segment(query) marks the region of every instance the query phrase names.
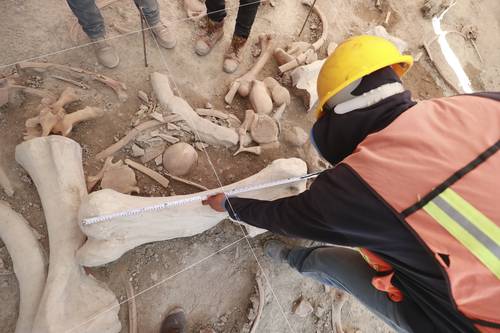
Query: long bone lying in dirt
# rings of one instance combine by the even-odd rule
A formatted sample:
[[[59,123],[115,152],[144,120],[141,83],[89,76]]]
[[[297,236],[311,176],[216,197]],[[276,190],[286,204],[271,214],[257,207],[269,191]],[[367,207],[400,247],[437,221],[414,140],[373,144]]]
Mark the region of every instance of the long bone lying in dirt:
[[[169,80],[167,76],[160,73],[156,72],[151,74],[151,82],[156,96],[160,104],[164,106],[169,112],[179,115],[191,128],[200,141],[217,146],[231,147],[237,144],[239,138],[236,129],[220,126],[198,115],[188,103],[181,97],[175,96],[170,86]]]
[[[45,256],[41,247],[37,240],[35,235],[28,223],[22,216],[14,211],[6,204],[0,201],[0,237],[6,246],[12,259],[14,270],[19,284],[20,296],[19,314],[16,326],[15,333],[23,333],[32,332],[33,323],[43,291],[47,276]]]
[[[193,236],[211,228],[229,216],[227,212],[217,212],[199,202],[193,202],[180,206],[172,207],[162,210],[134,216],[115,218],[110,221],[81,226],[88,238],[85,244],[78,251],[77,255],[83,265],[88,266],[95,266],[102,265],[117,259],[129,250],[146,243],[183,237]],[[182,195],[166,197],[139,197],[126,195],[110,190],[103,190],[92,193],[83,201],[80,210],[80,219],[92,217],[176,200],[189,198],[196,195],[205,195],[217,193],[221,189],[216,189],[188,195]],[[223,187],[227,191],[238,187],[258,184],[283,178],[303,175],[308,171],[305,162],[297,158],[277,159],[258,173],[243,180]],[[263,200],[272,200],[301,193],[305,190],[305,182],[299,182],[284,186],[280,186],[241,194],[240,197],[255,198]],[[263,229],[247,226],[250,235],[254,236],[265,231]]]
[[[27,141],[17,146],[15,156],[18,163],[27,171],[37,188],[42,204],[46,220],[49,237],[50,256],[48,276],[33,327],[33,332],[42,333],[78,332],[93,333],[115,333],[120,331],[121,325],[117,315],[119,308],[116,297],[105,285],[86,273],[75,258],[76,251],[84,242],[85,236],[78,227],[78,209],[82,201],[87,197],[87,193],[82,166],[81,149],[76,141],[60,136],[48,136]]]
[[[261,53],[257,61],[249,71],[239,78],[234,81],[225,97],[226,103],[231,104],[237,92],[241,97],[247,97],[249,94],[252,87],[252,81],[257,79],[257,76],[263,68],[273,53],[274,49],[274,44],[273,39],[270,35],[264,34],[259,35],[259,40],[261,49]]]
[[[317,60],[317,52],[323,45],[327,39],[328,31],[328,22],[325,15],[316,4],[313,8],[313,10],[320,19],[322,23],[322,34],[316,42],[308,45],[302,42],[297,42],[292,44],[287,51],[277,48],[275,52],[275,57],[279,65],[279,71],[283,73],[304,64],[308,64],[316,60]],[[311,6],[311,2],[307,0],[302,0],[302,5]]]

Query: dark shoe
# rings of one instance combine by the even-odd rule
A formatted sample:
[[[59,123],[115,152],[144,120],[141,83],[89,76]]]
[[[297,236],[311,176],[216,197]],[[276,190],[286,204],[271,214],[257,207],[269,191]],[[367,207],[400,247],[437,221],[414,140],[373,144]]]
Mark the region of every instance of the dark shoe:
[[[174,34],[173,31],[161,22],[156,23],[151,29],[155,36],[157,40],[159,45],[167,49],[170,49],[175,47],[176,43],[176,39]]]
[[[187,324],[186,318],[184,310],[180,307],[176,307],[170,311],[163,321],[161,327],[160,333],[185,333]]]
[[[276,240],[269,240],[271,241],[267,241],[264,245],[264,250],[265,254],[276,262],[285,263],[286,263],[291,249],[284,243],[280,241]]]
[[[207,22],[206,27],[199,39],[196,42],[195,47],[195,51],[197,55],[203,56],[208,54],[219,40],[222,38],[224,33],[223,28],[223,21],[217,22],[211,20],[207,18]]]
[[[236,71],[239,66],[241,62],[244,46],[247,40],[247,38],[236,36],[234,34],[232,39],[231,44],[224,57],[224,62],[223,66],[224,72],[228,73],[232,73]]]
[[[92,39],[94,49],[98,62],[103,66],[109,68],[114,68],[118,65],[120,60],[118,55],[112,46],[106,41],[104,37],[100,37],[102,38]]]

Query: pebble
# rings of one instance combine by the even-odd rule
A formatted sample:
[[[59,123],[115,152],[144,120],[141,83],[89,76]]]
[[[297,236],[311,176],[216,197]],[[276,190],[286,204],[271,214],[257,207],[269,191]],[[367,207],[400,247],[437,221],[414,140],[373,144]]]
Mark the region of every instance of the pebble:
[[[312,306],[308,301],[301,297],[301,298],[295,301],[295,304],[292,311],[296,315],[300,317],[304,318],[311,314],[314,310]]]

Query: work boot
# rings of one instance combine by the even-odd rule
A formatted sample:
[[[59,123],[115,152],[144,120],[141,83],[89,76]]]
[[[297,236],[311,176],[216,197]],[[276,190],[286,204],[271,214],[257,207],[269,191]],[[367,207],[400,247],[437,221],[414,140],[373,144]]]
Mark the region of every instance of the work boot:
[[[202,34],[196,42],[195,47],[195,52],[200,56],[204,56],[208,54],[218,41],[222,38],[224,33],[223,28],[223,21],[219,22],[212,21],[208,17],[206,27]]]
[[[157,40],[159,45],[167,49],[171,49],[175,47],[176,43],[176,39],[174,33],[164,24],[160,21],[151,28],[151,29]]]
[[[114,68],[118,65],[120,60],[118,55],[113,47],[106,41],[104,37],[100,37],[102,38],[92,39],[94,49],[98,62],[103,66],[109,68]]]
[[[180,307],[176,307],[169,312],[163,321],[161,326],[160,333],[185,333],[187,324],[186,318],[184,310]]]
[[[276,240],[269,240],[271,241],[267,241],[264,245],[264,250],[265,254],[273,260],[273,261],[281,263],[286,263],[288,259],[288,256],[290,252],[290,248],[283,242]]]
[[[223,70],[227,73],[232,73],[236,71],[241,61],[243,52],[244,46],[247,40],[247,38],[242,37],[234,35],[233,36],[230,47],[229,48],[224,56]]]

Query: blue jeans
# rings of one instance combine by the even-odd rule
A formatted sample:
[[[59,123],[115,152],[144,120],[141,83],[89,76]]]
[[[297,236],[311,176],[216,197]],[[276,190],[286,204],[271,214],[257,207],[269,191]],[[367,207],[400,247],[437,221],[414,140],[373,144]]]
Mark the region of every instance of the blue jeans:
[[[95,0],[66,0],[69,6],[77,18],[79,23],[86,34],[92,39],[100,38],[105,36],[105,27],[103,18],[95,3]],[[136,5],[143,8],[144,15],[149,25],[152,26],[156,24],[160,21],[160,14],[157,0],[134,0]]]
[[[405,299],[401,302],[397,303],[391,301],[384,292],[379,291],[371,285],[371,281],[376,273],[365,261],[358,252],[347,248],[337,247],[324,247],[306,248],[296,247],[291,250],[288,257],[288,264],[304,275],[314,279],[322,283],[345,291],[357,298],[357,299],[394,329],[399,332],[413,332],[404,317],[404,313],[412,313],[412,317],[422,315],[422,320],[428,321],[429,320],[415,304],[411,300]]]
[[[260,5],[260,0],[240,0],[239,5],[235,28],[234,35],[241,37],[246,38],[250,35],[251,28],[255,19],[259,5]],[[225,18],[227,14],[225,8],[225,0],[206,0],[206,5],[209,19],[216,22],[221,22]]]

